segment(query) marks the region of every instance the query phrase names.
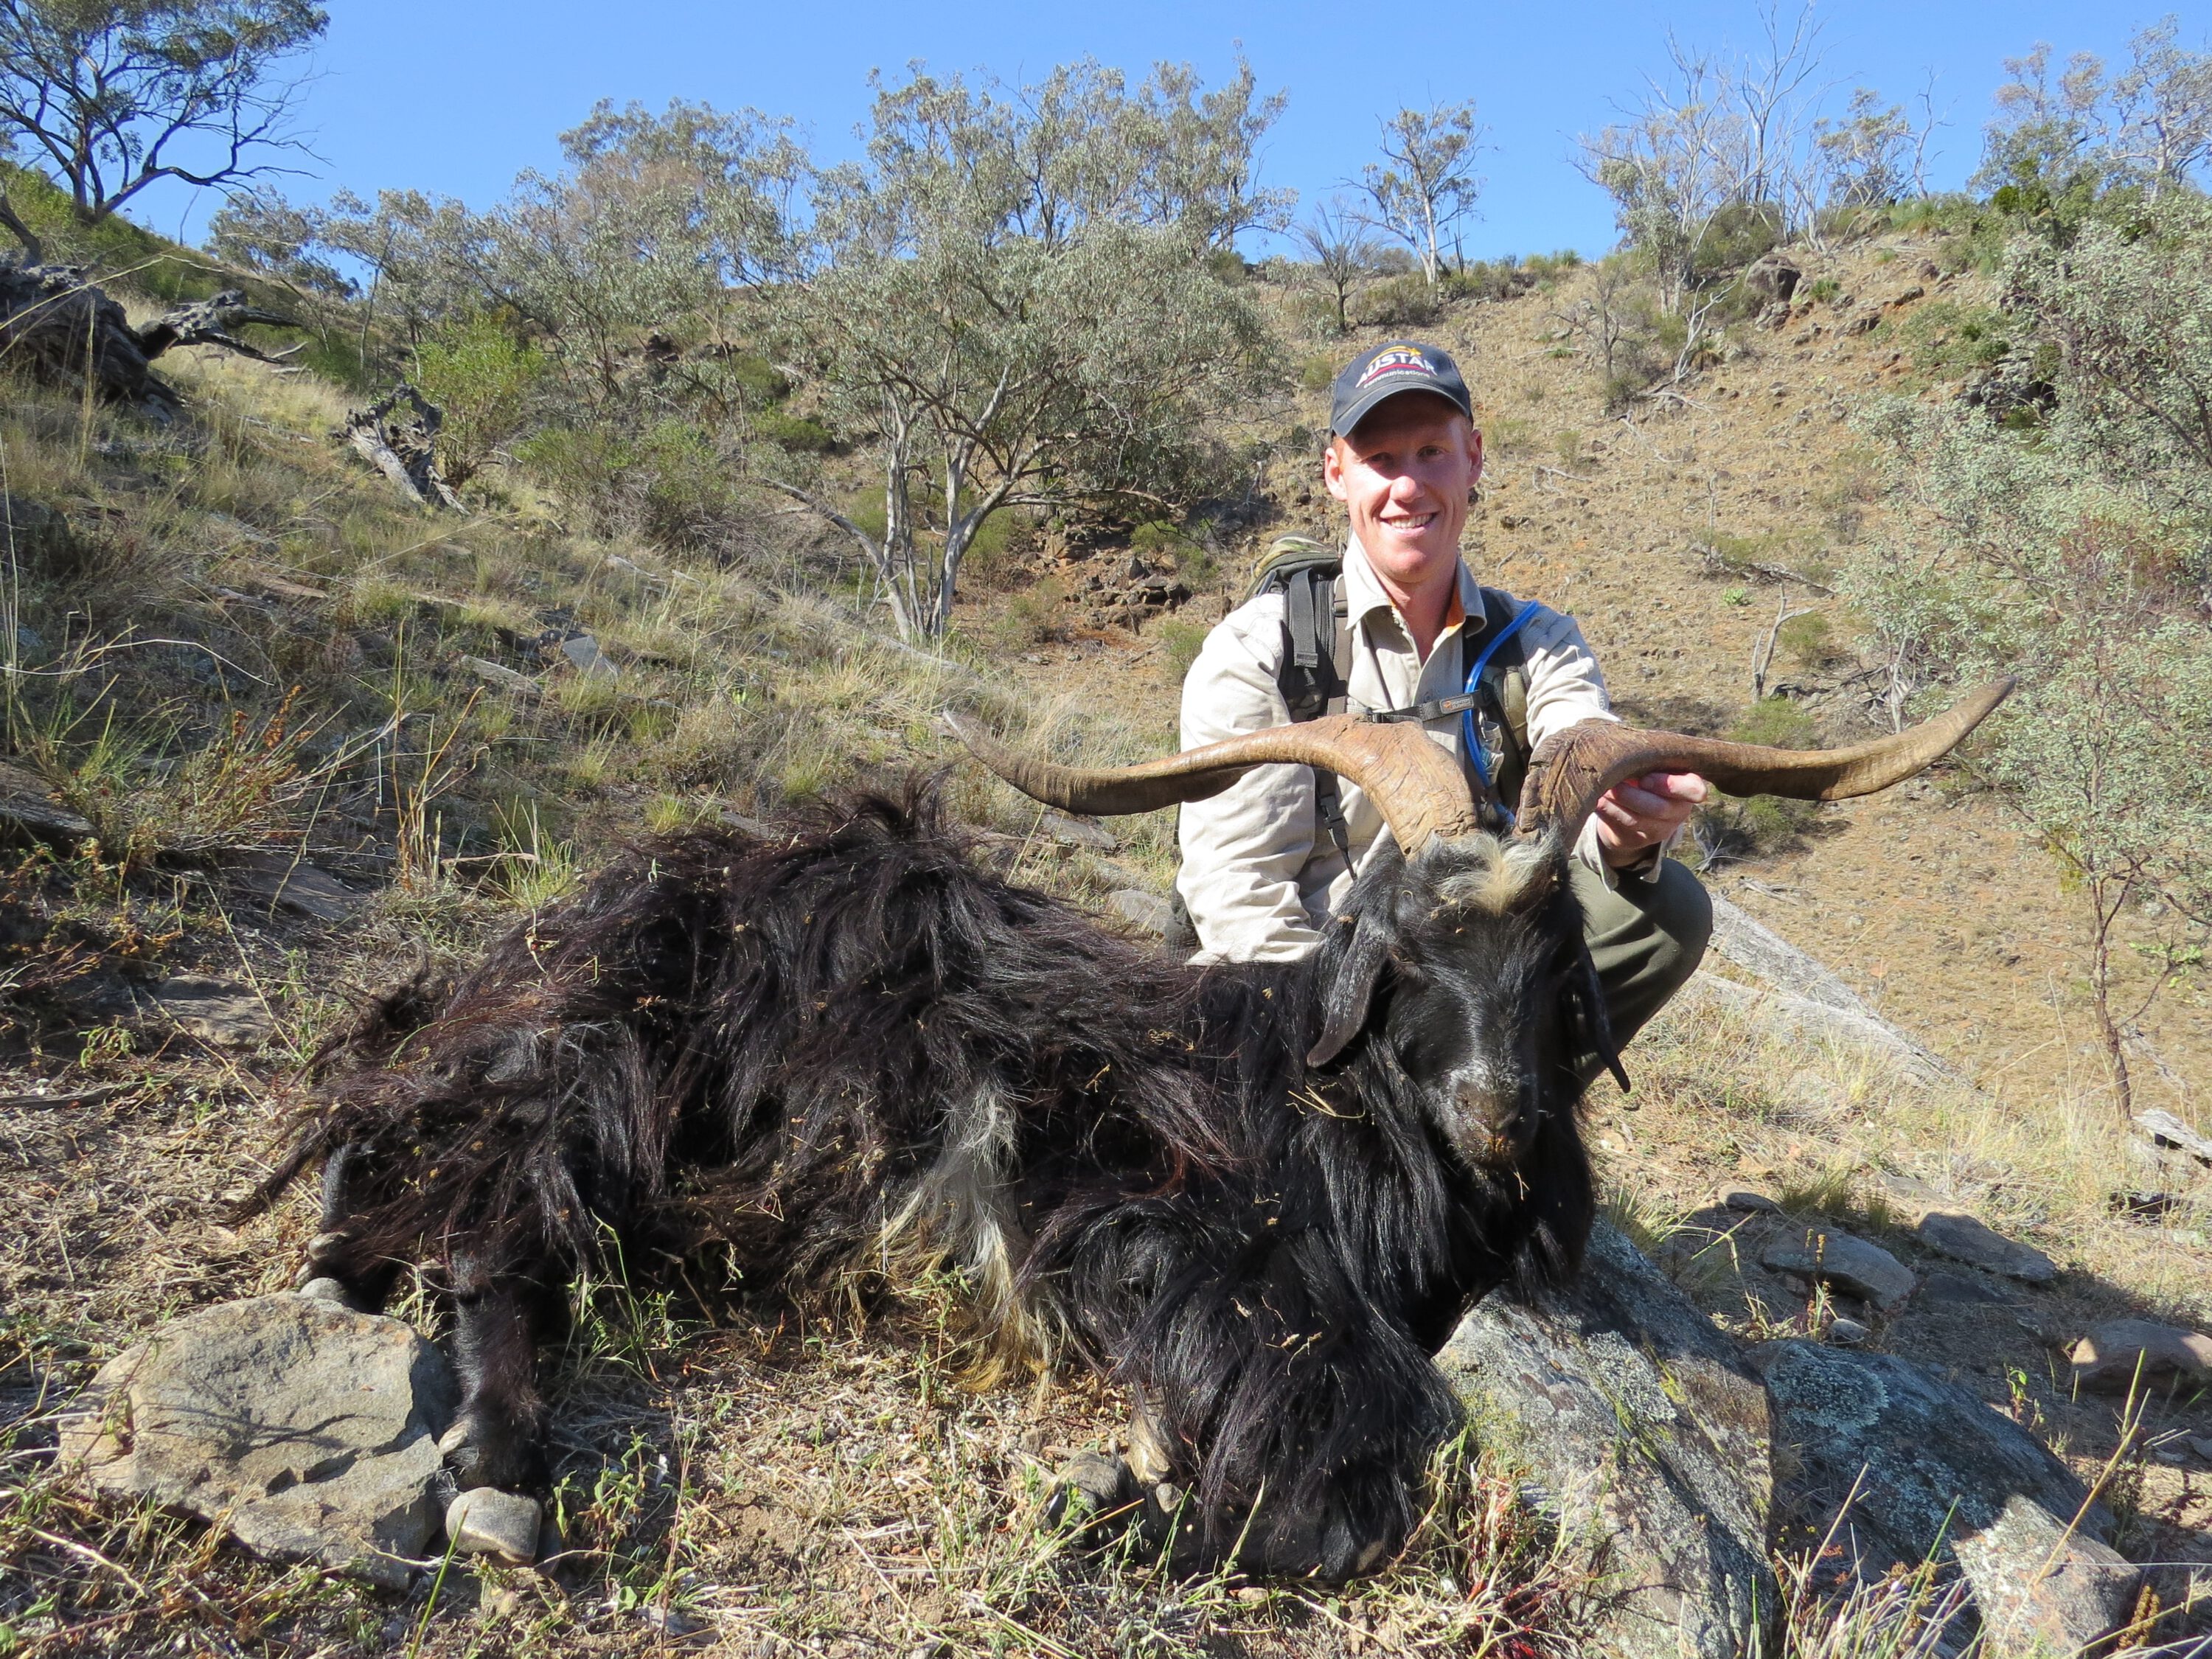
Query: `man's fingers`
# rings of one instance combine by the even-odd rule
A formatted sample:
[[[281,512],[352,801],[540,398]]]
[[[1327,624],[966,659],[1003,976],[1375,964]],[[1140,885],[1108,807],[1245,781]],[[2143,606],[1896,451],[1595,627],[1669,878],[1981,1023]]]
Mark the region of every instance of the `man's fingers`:
[[[1684,822],[1695,809],[1695,800],[1676,799],[1656,793],[1635,785],[1623,784],[1610,793],[1616,805],[1638,817],[1647,819],[1662,819],[1670,823]]]
[[[1694,773],[1675,774],[1656,772],[1646,775],[1621,787],[1638,787],[1652,795],[1666,797],[1693,805],[1704,803],[1711,794],[1711,786],[1702,776]]]

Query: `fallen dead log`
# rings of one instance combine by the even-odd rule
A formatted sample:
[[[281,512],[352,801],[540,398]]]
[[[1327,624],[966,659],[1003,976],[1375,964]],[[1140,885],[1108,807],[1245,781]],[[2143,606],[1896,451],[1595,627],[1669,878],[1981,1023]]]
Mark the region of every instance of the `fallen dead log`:
[[[343,432],[353,447],[417,505],[463,512],[462,503],[439,471],[435,458],[435,439],[442,425],[443,411],[409,383],[402,381],[393,391],[366,409],[350,413]],[[394,416],[403,404],[412,413]]]
[[[152,362],[179,345],[209,344],[270,363],[281,361],[238,337],[235,331],[250,324],[297,327],[295,320],[251,304],[241,291],[231,290],[174,308],[143,328],[133,328],[123,307],[88,278],[83,268],[68,264],[0,265],[0,356],[49,385],[82,386],[88,375],[97,397],[166,424],[183,405],[182,395],[152,370]]]

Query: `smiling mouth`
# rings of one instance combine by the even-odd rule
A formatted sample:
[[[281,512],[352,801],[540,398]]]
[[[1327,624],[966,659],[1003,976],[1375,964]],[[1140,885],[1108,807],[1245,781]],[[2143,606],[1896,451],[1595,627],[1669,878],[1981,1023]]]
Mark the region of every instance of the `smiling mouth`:
[[[1407,533],[1416,532],[1428,526],[1437,517],[1435,513],[1399,517],[1382,517],[1380,521],[1383,527],[1389,530]]]

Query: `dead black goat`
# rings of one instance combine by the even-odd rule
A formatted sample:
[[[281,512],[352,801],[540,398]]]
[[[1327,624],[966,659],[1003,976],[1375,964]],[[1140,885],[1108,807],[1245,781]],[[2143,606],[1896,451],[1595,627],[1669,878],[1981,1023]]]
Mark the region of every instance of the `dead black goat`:
[[[1566,860],[1591,804],[1617,780],[1656,769],[1698,770],[1730,790],[1828,798],[1885,787],[1944,753],[2002,694],[1993,687],[1931,725],[1856,750],[1799,755],[1588,722],[1538,751],[1513,834],[1486,834],[1455,762],[1418,729],[1336,716],[1114,772],[1079,772],[1018,755],[963,727],[968,744],[1018,788],[1075,811],[1133,812],[1211,793],[1253,763],[1329,766],[1372,793],[1394,830],[1313,956],[1296,963],[1188,968],[1120,940],[1065,903],[1006,883],[975,864],[927,787],[862,799],[782,840],[709,830],[651,842],[501,939],[459,982],[389,999],[327,1055],[327,1080],[267,1195],[319,1162],[325,1215],[305,1269],[371,1307],[417,1261],[452,1302],[465,1398],[445,1450],[459,1486],[527,1487],[544,1479],[538,1352],[562,1315],[569,1277],[617,1243],[630,1267],[720,1244],[749,1285],[799,1294],[855,1269],[893,1282],[950,1265],[971,1298],[980,1340],[1009,1360],[1082,1359],[1107,1371],[1133,1395],[1132,1465],[1193,1495],[1193,1553],[1262,1571],[1342,1577],[1368,1568],[1408,1534],[1423,1465],[1459,1417],[1431,1358],[1469,1304],[1510,1277],[1559,1275],[1576,1265],[1593,1210],[1592,1180],[1576,1123],[1582,1058],[1612,1054]]]

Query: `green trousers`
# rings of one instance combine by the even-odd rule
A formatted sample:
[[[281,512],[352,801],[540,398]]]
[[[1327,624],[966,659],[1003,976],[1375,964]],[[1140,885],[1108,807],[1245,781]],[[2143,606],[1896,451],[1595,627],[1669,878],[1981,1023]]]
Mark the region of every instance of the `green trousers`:
[[[1570,878],[1585,915],[1585,939],[1603,988],[1613,1043],[1625,1050],[1632,1038],[1687,981],[1704,957],[1712,927],[1712,902],[1695,876],[1678,861],[1662,860],[1656,882],[1626,874],[1614,888],[1579,861],[1573,862]],[[1583,1066],[1585,1078],[1595,1078],[1604,1071],[1603,1060],[1593,1054]]]

